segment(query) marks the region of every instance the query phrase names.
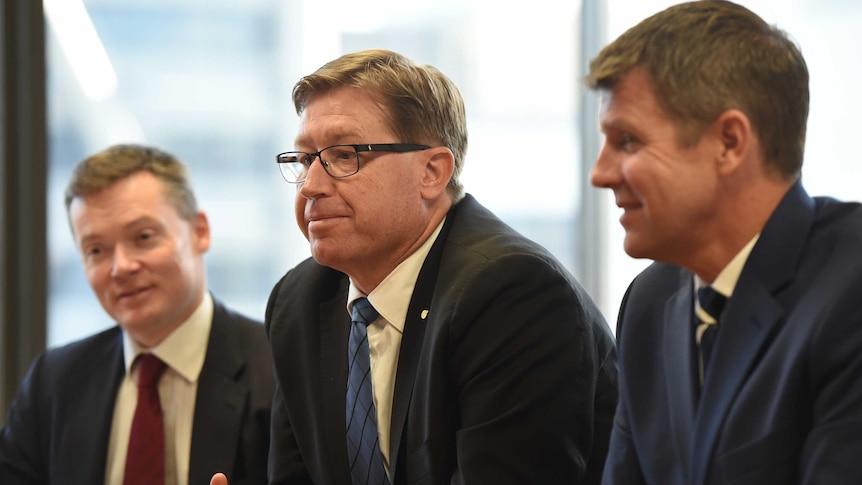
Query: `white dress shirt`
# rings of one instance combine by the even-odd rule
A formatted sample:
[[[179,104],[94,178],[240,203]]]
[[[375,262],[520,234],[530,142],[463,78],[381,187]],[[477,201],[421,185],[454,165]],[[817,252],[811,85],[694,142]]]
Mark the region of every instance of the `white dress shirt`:
[[[213,316],[213,301],[210,293],[206,292],[201,304],[190,317],[158,345],[148,350],[168,365],[158,384],[163,417],[165,442],[165,485],[188,485],[192,430],[198,382],[205,358]],[[117,485],[123,482],[131,426],[137,402],[137,367],[131,367],[138,354],[146,350],[137,345],[124,330],[123,339],[126,374],[120,384],[115,404],[108,451],[105,479],[106,485]]]
[[[377,416],[379,443],[388,475],[389,472],[389,454],[392,404],[395,380],[402,336],[408,309],[419,272],[445,221],[444,219],[422,246],[395,268],[367,297],[372,306],[379,312],[380,317],[368,326],[368,338],[373,388],[373,395]],[[348,296],[348,314],[355,299],[365,296],[351,281]]]
[[[759,236],[759,233],[747,243],[721,271],[713,282],[707,282],[695,275],[694,280],[695,292],[702,287],[711,285],[716,292],[728,298],[732,295],[745,264]],[[710,324],[717,324],[714,318],[702,309],[696,297],[694,297],[695,312],[702,322]]]

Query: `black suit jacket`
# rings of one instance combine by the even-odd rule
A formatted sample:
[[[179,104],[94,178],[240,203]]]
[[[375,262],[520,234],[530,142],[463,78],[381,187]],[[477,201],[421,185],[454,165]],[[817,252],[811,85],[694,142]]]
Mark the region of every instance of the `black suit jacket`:
[[[616,396],[616,358],[612,335],[593,302],[569,273],[546,250],[516,233],[468,196],[451,211],[420,272],[408,310],[397,369],[392,410],[390,462],[392,484],[440,484],[447,483],[510,484],[597,483],[604,460]],[[350,484],[345,433],[346,354],[350,319],[346,310],[348,276],[306,259],[276,284],[267,307],[266,321],[276,362],[277,388],[274,402],[270,477],[272,484]]]
[[[116,394],[124,373],[122,335],[119,327],[113,327],[98,334],[59,348],[46,350],[36,359],[22,383],[9,411],[7,423],[0,434],[0,485],[56,484],[61,485],[99,485],[104,483],[108,444]],[[199,378],[192,435],[189,477],[189,485],[207,485],[213,474],[220,471],[228,475],[231,485],[267,483],[266,475],[271,401],[274,389],[271,355],[263,324],[232,312],[215,300],[212,326],[204,365]]]
[[[811,199],[798,183],[787,194],[762,231],[720,319],[712,361],[699,397],[695,359],[692,273],[668,264],[653,264],[634,280],[622,305],[619,319],[620,397],[605,476],[604,484],[702,485],[707,484],[862,484],[862,279],[862,206],[828,199]]]

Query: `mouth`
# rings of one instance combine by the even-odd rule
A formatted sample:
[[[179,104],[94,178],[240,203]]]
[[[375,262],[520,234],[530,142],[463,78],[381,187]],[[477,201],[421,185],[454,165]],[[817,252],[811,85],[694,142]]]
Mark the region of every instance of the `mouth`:
[[[308,227],[315,225],[323,224],[343,218],[344,216],[332,214],[313,214],[306,217],[306,223]]]
[[[307,223],[317,222],[329,219],[335,218],[338,216],[330,215],[313,214],[315,215],[310,215],[305,218],[309,222]]]
[[[634,200],[621,200],[615,204],[623,211],[619,218],[619,221],[625,229],[630,226],[637,220],[639,212],[644,206],[639,202]]]
[[[616,203],[617,207],[626,211],[642,208],[642,204],[636,201],[630,200],[624,201],[617,201]]]
[[[149,286],[146,286],[144,287],[139,287],[134,289],[128,290],[122,292],[117,295],[117,301],[125,301],[136,297],[148,291],[153,287]]]

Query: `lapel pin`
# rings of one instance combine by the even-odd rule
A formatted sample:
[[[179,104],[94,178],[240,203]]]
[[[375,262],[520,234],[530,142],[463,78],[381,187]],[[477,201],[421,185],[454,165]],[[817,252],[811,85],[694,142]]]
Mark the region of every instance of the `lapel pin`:
[[[428,310],[423,310],[421,313],[420,318],[423,320],[425,320],[429,312]]]

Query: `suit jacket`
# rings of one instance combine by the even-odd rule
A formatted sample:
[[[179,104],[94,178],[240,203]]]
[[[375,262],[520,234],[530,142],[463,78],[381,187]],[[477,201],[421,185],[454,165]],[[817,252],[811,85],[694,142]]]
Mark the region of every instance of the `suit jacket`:
[[[577,282],[547,251],[509,228],[468,195],[451,211],[420,272],[408,310],[396,374],[391,423],[390,470],[393,485],[458,483],[501,484],[598,483],[616,400],[616,359],[612,335],[598,309]],[[345,433],[345,395],[347,383],[347,346],[350,321],[346,308],[349,277],[308,259],[286,274],[275,286],[267,308],[266,321],[276,362],[277,389],[274,401],[270,481],[274,484],[350,484]]]
[[[105,470],[115,397],[124,374],[122,335],[119,327],[114,327],[98,334],[59,348],[46,350],[36,359],[22,383],[9,411],[7,423],[0,435],[0,484],[7,485],[27,484],[98,485],[105,483]],[[189,485],[207,484],[214,473],[220,471],[229,476],[231,485],[248,484],[265,484],[269,438],[269,419],[274,385],[271,356],[263,324],[232,312],[215,300],[212,326],[203,367],[199,378],[192,434],[189,477]]]
[[[630,286],[619,314],[620,397],[605,474],[604,484],[702,485],[707,484],[862,484],[862,297],[862,206],[823,198],[811,199],[798,183],[791,188],[765,226],[721,315],[712,360],[700,393],[695,358],[692,273],[669,264],[652,264]]]

